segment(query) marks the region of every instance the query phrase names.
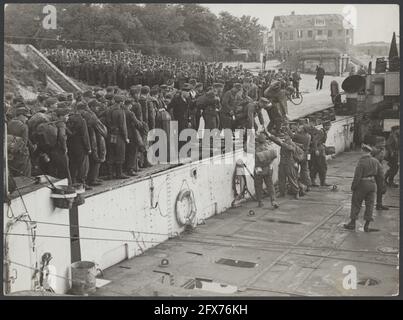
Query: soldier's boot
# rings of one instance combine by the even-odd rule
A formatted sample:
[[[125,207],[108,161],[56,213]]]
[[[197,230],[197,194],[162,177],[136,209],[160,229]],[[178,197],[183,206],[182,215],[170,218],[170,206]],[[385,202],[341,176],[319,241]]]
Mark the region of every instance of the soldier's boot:
[[[258,207],[262,208],[264,205],[262,201],[258,201]]]
[[[343,227],[346,229],[351,230],[355,230],[356,226],[356,224],[355,220],[351,219],[349,223],[348,224],[344,224]]]
[[[315,178],[311,177],[311,183],[312,181],[311,186],[312,187],[319,187],[318,183],[317,185],[316,182]]]
[[[106,178],[106,180],[110,180],[114,179],[114,165],[112,164],[107,164],[107,173],[108,171]]]
[[[369,232],[370,231],[369,227],[370,221],[367,220],[364,225],[364,232]]]
[[[382,204],[377,204],[376,206],[376,210],[389,210],[389,207],[386,206]]]
[[[137,146],[134,154],[134,165],[133,170],[136,172],[140,171],[139,170],[139,151],[138,153]]]
[[[272,200],[271,203],[272,207],[275,209],[279,208],[279,204],[274,200]]]
[[[144,155],[143,168],[153,167],[152,166],[152,164],[148,161],[147,154],[146,152]]]
[[[118,179],[128,179],[129,177],[130,176],[126,176],[122,171],[122,164],[117,164],[116,167],[117,176],[115,177]]]
[[[299,200],[300,197],[299,192],[295,194],[294,197],[296,200]]]

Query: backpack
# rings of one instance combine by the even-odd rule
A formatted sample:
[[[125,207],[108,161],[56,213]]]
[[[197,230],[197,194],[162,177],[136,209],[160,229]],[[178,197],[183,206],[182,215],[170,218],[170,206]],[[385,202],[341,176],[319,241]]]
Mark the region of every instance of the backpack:
[[[297,145],[295,143],[295,150],[293,156],[294,156],[294,160],[298,163],[301,163],[305,158],[305,154],[304,150]]]
[[[35,137],[39,144],[46,147],[54,147],[57,145],[58,137],[58,129],[55,124],[56,123],[50,122],[46,123],[42,123],[37,126],[35,130]]]

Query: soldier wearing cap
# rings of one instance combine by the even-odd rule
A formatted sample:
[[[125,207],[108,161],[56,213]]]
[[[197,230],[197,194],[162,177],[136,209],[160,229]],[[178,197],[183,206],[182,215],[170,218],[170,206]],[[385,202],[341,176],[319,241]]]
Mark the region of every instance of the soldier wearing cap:
[[[234,129],[235,109],[240,101],[239,95],[242,90],[242,85],[239,83],[235,83],[232,89],[224,93],[221,103],[222,107],[220,111],[221,129]]]
[[[141,107],[141,113],[142,117],[141,120],[144,124],[143,137],[142,135],[144,146],[145,146],[145,150],[143,154],[143,167],[152,167],[148,160],[147,155],[149,143],[147,140],[148,138],[148,134],[149,130],[155,129],[155,112],[153,104],[151,102],[149,94],[150,94],[150,86],[142,86],[140,92],[140,96],[138,101]]]
[[[203,95],[197,98],[196,102],[196,106],[200,114],[204,120],[204,129],[208,129],[211,130],[215,129],[219,129],[220,125],[219,116],[219,112],[221,107],[219,98],[213,90],[210,90]]]
[[[350,230],[355,230],[356,224],[363,201],[365,201],[365,205],[364,220],[365,220],[364,231],[369,233],[369,225],[372,220],[373,222],[373,211],[377,186],[376,181],[383,179],[382,174],[381,166],[380,162],[371,155],[372,149],[370,146],[363,144],[362,149],[365,153],[359,160],[355,169],[354,176],[351,187],[352,192],[353,192],[351,201],[350,222],[343,227]]]
[[[399,186],[393,181],[399,169],[399,159],[400,141],[400,137],[399,126],[394,126],[391,128],[391,132],[386,142],[386,152],[385,159],[389,167],[389,168],[385,174],[385,181],[387,185],[394,188]]]
[[[213,88],[216,94],[220,99],[221,101],[222,99],[224,87],[224,84],[222,83],[214,83],[213,86]]]
[[[108,131],[107,151],[108,179],[112,179],[115,177],[118,179],[124,179],[129,178],[123,172],[123,164],[125,161],[125,156],[126,146],[129,142],[126,119],[125,112],[121,105],[125,99],[122,95],[116,95],[114,98],[114,104],[106,113],[106,124]]]
[[[181,89],[175,95],[172,99],[168,106],[168,110],[171,115],[173,120],[178,122],[178,135],[180,135],[181,131],[187,128],[195,128],[195,119],[191,117],[193,116],[193,112],[192,107],[194,106],[192,103],[189,92],[192,88],[190,84],[184,83]],[[178,146],[179,150],[186,142],[180,141],[179,141]]]
[[[52,175],[60,179],[67,178],[70,185],[72,182],[69,166],[69,162],[67,142],[68,130],[66,124],[68,117],[67,117],[70,112],[70,108],[62,106],[55,111],[57,118],[55,124],[57,128],[57,141],[56,145],[49,150],[49,159],[50,157],[49,170],[54,173]]]
[[[90,101],[92,99],[96,98],[91,90],[88,90],[83,93],[83,97],[84,101],[88,103],[88,101]]]
[[[69,160],[70,158],[70,170],[72,181],[72,183],[82,183],[86,189],[90,190],[91,188],[86,185],[87,176],[89,168],[89,156],[91,152],[91,148],[87,124],[85,120],[81,115],[80,110],[84,110],[87,106],[85,102],[80,102],[76,104],[76,110],[72,115],[71,113],[67,122],[67,127],[71,134],[68,137],[67,141]]]
[[[299,163],[300,167],[300,182],[306,186],[306,191],[310,191],[311,184],[309,168],[308,162],[310,157],[310,147],[312,138],[307,129],[307,125],[300,122],[297,127],[297,131],[292,137],[293,141],[301,146],[304,152],[304,160]]]
[[[295,199],[299,199],[300,190],[300,186],[298,180],[298,164],[295,159],[294,155],[296,148],[296,144],[292,140],[289,134],[284,135],[283,140],[268,133],[269,139],[281,147],[280,152],[280,160],[278,172],[278,181],[279,185],[280,197],[284,197],[286,190],[286,185],[287,179],[290,189],[290,193],[294,195]]]
[[[27,108],[22,106],[16,109],[16,117],[9,121],[7,127],[7,134],[13,137],[14,140],[20,139],[21,141],[18,157],[14,157],[16,158],[11,161],[10,171],[13,176],[31,176],[31,169],[30,152],[33,152],[35,148],[31,142],[29,138],[29,132],[27,122],[30,114]]]
[[[256,136],[255,141],[255,160],[254,179],[254,183],[257,201],[259,207],[263,207],[262,196],[263,198],[263,181],[266,185],[267,189],[271,202],[273,208],[278,208],[279,206],[276,200],[275,191],[272,178],[273,174],[273,170],[272,163],[277,156],[276,152],[270,149],[268,142],[264,133],[261,133]]]
[[[89,166],[87,182],[88,186],[97,186],[102,184],[102,182],[99,178],[99,172],[101,165],[105,160],[106,156],[106,147],[107,129],[105,125],[100,120],[97,115],[99,113],[97,100],[91,99],[87,105],[82,104],[78,111],[84,119],[87,125],[90,144],[91,149],[91,153],[89,156]]]
[[[319,175],[320,183],[321,186],[330,186],[326,181],[327,167],[325,149],[325,145],[327,138],[327,134],[331,126],[331,121],[327,121],[322,124],[322,128],[316,134],[312,136],[311,150],[310,173],[311,182],[313,187],[317,187],[316,180],[316,176]]]
[[[142,122],[137,118],[136,114],[132,111],[133,104],[139,104],[133,100],[135,99],[130,98],[125,100],[123,107],[125,111],[126,122],[129,142],[126,146],[126,156],[124,165],[126,172],[129,176],[136,176],[139,169],[137,165],[138,161],[138,155],[139,151],[144,153],[144,146],[140,131],[142,128]]]
[[[376,210],[389,210],[388,206],[383,205],[383,196],[386,192],[386,183],[384,179],[384,172],[382,163],[384,159],[384,152],[383,148],[372,147],[371,156],[378,160],[381,165],[380,168],[380,177],[382,177],[382,179],[376,179],[377,190],[376,197]]]

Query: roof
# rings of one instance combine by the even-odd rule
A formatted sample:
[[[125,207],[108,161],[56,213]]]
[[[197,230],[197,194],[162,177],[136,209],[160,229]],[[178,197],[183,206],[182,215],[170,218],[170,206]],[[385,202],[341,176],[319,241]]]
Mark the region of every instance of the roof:
[[[289,15],[275,16],[273,20],[272,27],[270,28],[274,28],[275,21],[280,21],[280,27],[284,28],[293,27],[312,27],[315,18],[324,18],[326,21],[326,26],[333,25],[343,25],[344,17],[340,14],[313,14],[309,15]],[[354,27],[348,22],[350,29]]]

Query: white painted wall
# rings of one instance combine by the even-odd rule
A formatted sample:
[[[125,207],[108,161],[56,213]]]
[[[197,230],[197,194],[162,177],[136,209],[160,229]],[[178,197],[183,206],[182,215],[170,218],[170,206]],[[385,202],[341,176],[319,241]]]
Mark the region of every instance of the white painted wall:
[[[33,270],[28,268],[39,268],[42,255],[46,252],[50,252],[53,258],[49,264],[55,266],[57,275],[56,280],[56,288],[53,289],[58,293],[65,293],[69,286],[68,282],[65,278],[69,279],[69,267],[71,259],[70,254],[70,246],[69,211],[66,209],[55,208],[50,197],[51,190],[45,187],[35,191],[24,195],[23,199],[28,209],[28,212],[32,220],[51,223],[65,224],[67,226],[59,226],[37,223],[36,232],[37,236],[34,242],[35,251],[32,250],[33,244],[31,237],[25,236],[9,235],[7,239],[9,246],[9,255],[8,259],[23,266],[11,264],[10,271],[12,275],[17,274],[17,278],[11,285],[11,292],[34,289],[31,286],[31,278],[33,274]],[[8,211],[11,216],[11,210],[16,217],[26,212],[25,208],[20,198],[12,200],[10,210],[6,202],[4,205],[4,232],[7,232],[7,224],[12,220],[6,216]],[[27,224],[20,221],[14,224],[8,233],[29,234]],[[54,235],[62,238],[41,237],[41,235]],[[67,180],[61,180],[57,184],[67,184]],[[23,220],[28,220],[28,218],[23,218]]]

